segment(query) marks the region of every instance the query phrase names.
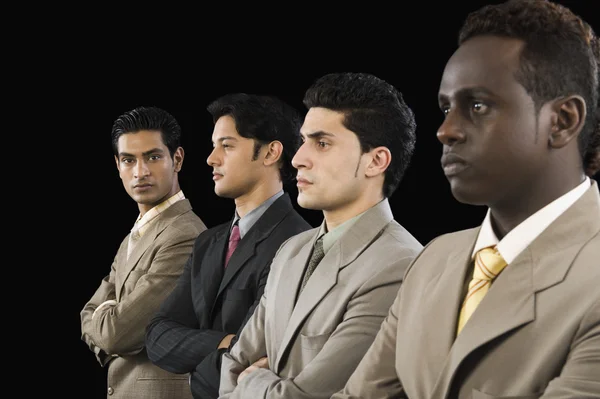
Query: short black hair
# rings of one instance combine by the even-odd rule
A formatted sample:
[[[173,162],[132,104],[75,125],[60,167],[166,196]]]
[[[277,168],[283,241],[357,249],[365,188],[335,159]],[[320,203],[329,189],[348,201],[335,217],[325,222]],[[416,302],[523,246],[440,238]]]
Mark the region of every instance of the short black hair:
[[[215,123],[221,117],[227,115],[234,119],[236,128],[240,136],[255,140],[255,158],[262,146],[273,141],[281,141],[283,148],[283,152],[280,164],[280,174],[283,184],[292,182],[296,176],[296,171],[293,167],[291,161],[301,143],[300,128],[302,119],[298,110],[277,97],[268,95],[261,95],[242,93],[235,93],[222,96],[210,103],[207,108]]]
[[[582,96],[586,103],[587,117],[583,128],[579,136],[579,147],[582,157],[583,166],[587,175],[592,176],[600,170],[600,110],[598,110],[600,45],[599,41],[591,26],[565,6],[546,0],[510,0],[503,3],[485,6],[469,14],[459,33],[459,45],[475,36],[492,35],[520,39],[525,43],[520,56],[520,67],[516,78],[532,98],[538,111],[544,103],[557,98],[575,94]]]
[[[316,80],[306,91],[303,102],[307,108],[320,107],[343,113],[344,117],[343,125],[357,135],[363,153],[379,146],[384,146],[389,149],[392,155],[391,163],[385,173],[383,189],[383,195],[388,198],[394,193],[410,163],[414,151],[416,140],[416,123],[414,113],[405,102],[401,93],[391,84],[373,75],[366,73],[343,72],[327,74]]]

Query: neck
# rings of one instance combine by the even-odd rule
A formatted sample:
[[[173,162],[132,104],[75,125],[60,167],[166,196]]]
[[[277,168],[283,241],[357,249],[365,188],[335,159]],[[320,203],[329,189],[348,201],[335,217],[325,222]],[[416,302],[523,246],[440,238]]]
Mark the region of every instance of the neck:
[[[284,188],[278,177],[277,179],[264,179],[254,186],[249,191],[235,199],[236,210],[240,218],[243,217],[250,212],[255,209],[268,199]]]
[[[573,189],[583,182],[585,177],[582,173],[566,178],[558,179],[555,174],[548,179],[539,179],[536,184],[521,188],[519,195],[507,197],[490,206],[492,221],[492,225],[498,238],[501,239],[521,223],[535,213],[544,207]]]
[[[381,193],[381,187],[377,190],[365,190],[364,193],[379,193],[379,195],[366,195],[353,201],[335,209],[323,210],[324,220],[329,231],[358,215],[366,211],[376,205],[384,199],[383,195]]]

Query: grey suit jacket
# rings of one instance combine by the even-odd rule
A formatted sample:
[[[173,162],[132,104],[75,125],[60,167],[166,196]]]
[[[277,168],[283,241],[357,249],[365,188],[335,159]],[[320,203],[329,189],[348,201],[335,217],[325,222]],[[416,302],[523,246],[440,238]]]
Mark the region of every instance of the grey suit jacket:
[[[281,246],[273,261],[264,294],[254,313],[242,331],[236,344],[223,357],[222,363],[220,393],[222,398],[328,398],[342,387],[372,342],[399,288],[406,268],[422,248],[421,244],[394,220],[388,201],[384,200],[361,216],[349,230],[344,233],[323,258],[295,303],[298,289],[319,228],[312,229],[291,238]],[[251,373],[237,385],[237,377],[248,366],[263,356],[268,356],[269,369],[261,369]]]
[[[457,320],[467,273],[471,270],[470,259],[479,228],[441,236],[428,245],[409,269],[402,288],[372,346],[342,392],[332,397],[337,398],[384,398],[437,399],[452,398],[465,399],[600,398],[600,198],[597,185],[594,181],[592,187],[573,205],[542,232],[498,277],[460,334],[456,337]]]
[[[108,366],[108,393],[110,398],[145,399],[192,398],[187,375],[177,375],[166,372],[150,362],[144,349],[145,329],[150,319],[158,309],[161,303],[173,289],[192,250],[194,239],[207,227],[193,211],[189,200],[185,199],[174,204],[158,216],[138,242],[127,261],[128,235],[123,241],[114,259],[109,275],[104,278],[96,292],[81,311],[81,324],[82,338],[96,355],[101,365]],[[102,307],[92,320],[93,311],[103,302],[110,299],[117,300],[117,306]]]

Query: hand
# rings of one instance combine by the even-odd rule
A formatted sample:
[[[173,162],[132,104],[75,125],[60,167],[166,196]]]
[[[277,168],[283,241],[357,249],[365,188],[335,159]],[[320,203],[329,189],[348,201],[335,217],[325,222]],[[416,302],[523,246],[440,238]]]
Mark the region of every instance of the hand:
[[[218,346],[218,349],[223,349],[221,348],[228,349],[231,342],[231,341],[235,336],[235,334],[229,334],[222,339]]]
[[[238,384],[249,374],[253,371],[257,370],[261,368],[268,369],[269,367],[268,362],[268,358],[266,357],[262,357],[247,368],[238,376],[237,381]]]

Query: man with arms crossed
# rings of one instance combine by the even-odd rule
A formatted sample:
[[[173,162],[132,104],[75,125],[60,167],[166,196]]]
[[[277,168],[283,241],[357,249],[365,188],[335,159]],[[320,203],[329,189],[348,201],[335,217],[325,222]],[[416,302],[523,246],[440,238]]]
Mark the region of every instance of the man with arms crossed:
[[[305,94],[304,103],[309,109],[300,132],[304,142],[295,155],[292,164],[297,168],[298,204],[304,208],[323,211],[324,219],[321,226],[290,238],[281,246],[272,264],[264,295],[230,352],[223,356],[220,393],[222,398],[284,398],[288,399],[328,398],[342,387],[372,342],[399,288],[405,269],[423,247],[414,237],[394,220],[388,200],[400,182],[411,158],[415,142],[415,123],[413,113],[393,86],[372,75],[356,73],[329,74],[316,81]]]
[[[312,227],[294,209],[283,184],[293,180],[295,175],[291,160],[300,143],[299,131],[301,118],[297,111],[277,98],[240,93],[222,96],[207,106],[215,124],[212,135],[213,149],[206,162],[212,167],[216,195],[236,201],[235,213],[232,220],[207,230],[199,236],[177,286],[148,326],[146,343],[150,359],[161,368],[174,373],[191,373],[191,390],[195,398],[217,398],[222,354],[227,351],[232,340],[254,309],[263,292],[273,257],[279,247],[286,239]],[[232,248],[237,239],[237,248]]]
[[[104,278],[95,293],[81,312],[82,338],[96,355],[101,365],[108,368],[108,397],[133,399],[162,398],[191,398],[187,378],[164,371],[151,363],[147,356],[144,343],[146,325],[175,285],[191,252],[194,240],[207,227],[193,212],[179,185],[178,176],[183,164],[184,152],[180,144],[181,129],[176,120],[164,110],[154,107],[139,107],[120,116],[113,124],[112,141],[116,164],[126,192],[138,203],[139,216],[130,234],[125,237],[114,259],[109,275]]]

